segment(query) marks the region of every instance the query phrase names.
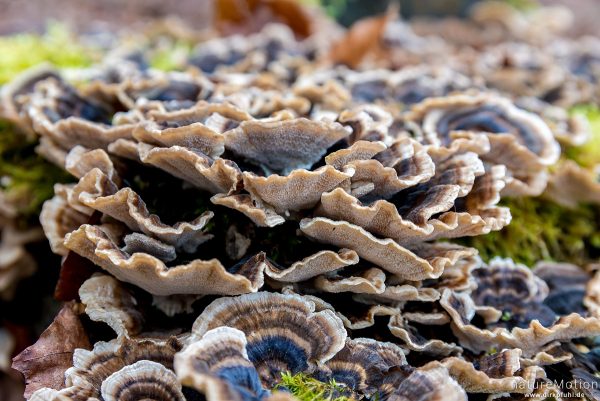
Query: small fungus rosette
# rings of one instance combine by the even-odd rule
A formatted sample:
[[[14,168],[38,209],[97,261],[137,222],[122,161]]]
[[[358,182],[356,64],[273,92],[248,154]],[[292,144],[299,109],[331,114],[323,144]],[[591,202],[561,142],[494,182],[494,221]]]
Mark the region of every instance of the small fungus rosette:
[[[414,135],[424,143],[443,147],[462,146],[475,146],[475,139],[480,135],[485,136],[489,142],[489,148],[482,148],[478,146],[482,159],[488,163],[507,166],[507,177],[503,195],[519,195],[536,196],[543,192],[548,180],[546,167],[556,162],[560,154],[560,148],[551,131],[541,118],[515,106],[509,99],[486,93],[478,94],[459,94],[441,98],[430,98],[414,106],[404,119],[417,124]]]

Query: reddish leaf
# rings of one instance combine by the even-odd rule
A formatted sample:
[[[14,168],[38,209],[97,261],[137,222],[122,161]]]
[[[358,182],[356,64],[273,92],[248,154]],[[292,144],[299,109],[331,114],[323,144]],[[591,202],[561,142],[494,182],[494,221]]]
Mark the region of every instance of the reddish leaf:
[[[385,29],[389,21],[396,17],[398,10],[392,6],[385,15],[365,18],[354,23],[343,38],[333,46],[330,52],[330,58],[333,62],[345,64],[351,67],[357,67],[366,56],[370,53],[376,53],[382,51],[382,40]]]
[[[266,24],[272,22],[279,22],[288,25],[299,38],[304,38],[310,35],[312,31],[312,18],[310,12],[296,0],[215,0],[214,4],[215,16],[214,20],[217,27],[221,32],[226,34],[239,33],[250,33],[259,31]]]
[[[92,262],[74,252],[70,251],[64,259],[62,263],[58,281],[55,288],[54,298],[60,301],[69,301],[78,299],[78,291],[81,285],[86,280],[99,270]],[[102,215],[100,212],[94,212],[88,221],[88,224],[98,224]]]
[[[92,274],[99,270],[91,261],[71,251],[67,254],[62,263],[58,281],[55,288],[54,297],[60,301],[70,301],[78,298],[78,291],[83,282],[92,276]]]
[[[26,383],[25,394],[27,398],[36,390],[46,387],[60,390],[64,384],[64,373],[72,364],[73,351],[77,348],[90,348],[89,340],[76,311],[78,306],[75,302],[66,303],[48,328],[43,332],[37,342],[23,351],[13,359],[13,368],[19,371],[24,375]]]

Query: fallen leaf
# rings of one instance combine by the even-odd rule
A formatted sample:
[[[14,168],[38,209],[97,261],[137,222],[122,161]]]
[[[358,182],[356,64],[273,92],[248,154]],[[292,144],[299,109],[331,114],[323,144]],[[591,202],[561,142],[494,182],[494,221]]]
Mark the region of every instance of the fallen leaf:
[[[341,63],[353,68],[358,66],[369,53],[375,53],[381,50],[381,45],[386,26],[388,22],[395,18],[398,12],[398,8],[390,7],[385,15],[364,18],[354,23],[350,28],[342,39],[332,46],[329,55],[330,59],[335,63]]]
[[[81,285],[96,272],[100,271],[92,262],[74,252],[70,251],[62,262],[58,281],[55,288],[54,295],[55,299],[62,301],[70,301],[78,298],[78,291]]]
[[[74,252],[70,251],[62,262],[58,281],[55,288],[54,295],[55,299],[66,302],[78,299],[78,292],[81,285],[96,272],[100,269],[90,261]],[[88,224],[99,224],[102,214],[96,211],[88,220]]]
[[[214,5],[214,19],[216,27],[224,34],[243,33],[252,33],[260,31],[263,26],[271,22],[277,22],[285,24],[300,38],[307,38],[312,32],[312,18],[311,14],[307,8],[295,0],[215,0]]]
[[[61,389],[64,385],[64,373],[72,364],[73,351],[77,348],[89,349],[90,345],[88,337],[77,314],[78,305],[74,301],[65,304],[48,328],[43,332],[37,342],[23,351],[13,359],[13,368],[21,372],[25,378],[26,385],[25,390],[25,397],[29,398],[32,393],[41,388]]]
[[[296,35],[301,38],[307,38],[312,32],[311,16],[307,9],[301,5],[297,0],[265,0],[266,5],[276,17],[280,19],[284,23],[289,26]]]
[[[23,395],[24,387],[22,381],[19,374],[15,371],[4,372],[0,371],[0,400],[5,401],[25,401]]]

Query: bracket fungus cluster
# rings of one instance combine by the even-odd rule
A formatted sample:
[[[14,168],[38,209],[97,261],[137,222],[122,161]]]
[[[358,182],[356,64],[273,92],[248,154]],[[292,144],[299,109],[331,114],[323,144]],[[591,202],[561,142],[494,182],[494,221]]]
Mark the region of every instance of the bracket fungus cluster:
[[[278,21],[260,28],[219,8],[216,31],[197,37],[177,72],[149,68],[153,47],[107,55],[101,64],[70,74],[44,66],[29,70],[2,87],[0,115],[16,133],[28,139],[47,167],[65,171],[38,212],[40,224],[17,225],[20,199],[7,189],[0,192],[0,298],[12,298],[17,280],[32,273],[40,260],[25,247],[43,237],[62,263],[55,296],[68,302],[36,343],[20,352],[12,365],[26,377],[25,397],[34,401],[190,400],[227,401],[354,399],[408,401],[562,397],[559,379],[586,391],[598,384],[600,319],[599,245],[587,238],[579,259],[553,261],[553,254],[529,267],[503,254],[480,256],[477,239],[503,234],[514,225],[512,202],[550,202],[566,209],[586,204],[599,219],[600,188],[594,168],[600,158],[583,150],[593,134],[588,121],[564,108],[599,100],[600,46],[565,40],[543,47],[562,30],[563,11],[541,9],[524,15],[497,1],[476,6],[468,22],[404,23],[392,13],[362,21],[346,30],[294,3],[302,13],[297,22],[281,9],[286,1],[256,2],[248,10]],[[7,370],[13,341],[8,327],[0,327],[0,369]],[[184,40],[171,31],[163,40]],[[324,24],[301,25],[314,18]],[[552,27],[539,22],[555,18]],[[60,356],[47,351],[58,346]]]

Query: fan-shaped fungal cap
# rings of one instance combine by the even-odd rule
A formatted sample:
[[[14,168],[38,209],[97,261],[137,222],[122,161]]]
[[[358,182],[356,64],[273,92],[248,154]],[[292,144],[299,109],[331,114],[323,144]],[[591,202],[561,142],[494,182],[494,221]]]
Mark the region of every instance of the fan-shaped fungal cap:
[[[400,314],[396,314],[390,318],[388,325],[390,332],[396,337],[402,340],[406,348],[418,352],[438,356],[446,356],[452,354],[458,354],[462,353],[462,349],[459,345],[436,338],[428,338],[420,334],[418,330],[414,327]]]
[[[218,194],[211,198],[212,203],[236,210],[248,217],[253,223],[260,227],[273,227],[285,223],[285,218],[277,214],[270,206],[266,205],[258,199],[254,198],[250,195],[246,194],[234,194],[230,195]]]
[[[140,231],[149,236],[153,237],[187,252],[194,252],[199,245],[212,237],[203,232],[208,221],[213,217],[213,213],[208,211],[190,222],[179,222],[172,226],[167,225],[161,222],[158,216],[150,214],[140,196],[130,188],[126,187],[112,195],[96,197],[85,194],[79,195],[79,200],[88,207],[101,212],[120,221],[133,230]]]
[[[461,358],[451,357],[439,362],[432,362],[424,368],[442,365],[447,368],[450,375],[467,391],[471,393],[500,393],[505,392],[530,394],[534,389],[536,379],[546,377],[543,369],[537,366],[530,366],[517,373],[521,369],[519,361],[520,350],[505,350],[483,358],[477,368],[471,363]]]
[[[407,220],[421,227],[425,227],[428,222],[434,215],[446,212],[452,208],[459,197],[463,197],[469,193],[473,187],[477,176],[484,174],[484,168],[480,159],[472,152],[451,155],[438,158],[434,149],[428,151],[435,156],[437,173],[428,181],[400,192],[388,200],[391,204],[379,202],[381,205],[374,210],[385,206],[386,213],[392,213],[391,217],[395,220],[394,227],[403,229],[410,228],[403,220]],[[443,220],[455,218],[459,216],[444,214],[440,216],[442,222],[438,224],[443,231],[450,231],[456,227],[448,226]],[[350,210],[358,211],[356,206]],[[393,212],[394,206],[398,211]],[[397,218],[403,215],[402,219]]]
[[[374,234],[397,240],[423,236],[430,233],[434,228],[430,226],[421,227],[414,223],[408,220],[404,220],[399,214],[396,207],[391,203],[384,200],[379,200],[368,206],[363,205],[359,200],[341,188],[338,188],[330,192],[324,193],[321,197],[321,204],[318,210],[318,213],[331,218],[346,221],[357,225]]]
[[[460,73],[452,68],[442,65],[429,65],[421,64],[417,66],[410,66],[402,69],[393,74],[390,78],[391,90],[391,96],[396,100],[401,102],[407,106],[420,102],[427,98],[443,96],[456,91],[468,89],[478,85],[470,78]]]
[[[598,180],[598,173],[587,170],[570,160],[566,160],[560,164],[556,171],[552,172],[544,196],[561,205],[568,207],[573,208],[582,203],[600,204],[600,183]]]
[[[208,102],[203,100],[196,103],[191,107],[187,108],[168,109],[166,108],[158,108],[149,111],[149,115],[150,119],[164,126],[179,126],[196,122],[205,123],[217,114],[229,119],[236,121],[248,120],[252,118],[250,114],[232,104],[225,102]]]
[[[515,263],[509,259],[493,258],[487,266],[476,269],[472,272],[478,287],[473,291],[472,298],[477,305],[495,308],[508,313],[509,317],[502,320],[510,328],[517,326],[521,327],[526,326],[533,320],[537,320],[545,326],[550,326],[556,320],[556,314],[548,307],[542,304],[548,293],[548,287],[545,282],[534,274],[527,267]]]
[[[91,149],[106,149],[109,144],[120,139],[132,139],[133,125],[112,126],[91,122],[75,117],[70,117],[59,121],[52,125],[45,122],[47,134],[55,143],[66,149],[70,149],[77,145],[84,146]],[[39,120],[33,120],[41,124]]]
[[[109,342],[97,342],[92,350],[76,349],[73,355],[73,367],[67,370],[65,374],[65,387],[61,390],[41,389],[35,392],[30,399],[34,401],[62,401],[66,400],[75,401],[84,401],[96,399],[102,399],[102,391],[106,390],[109,395],[116,386],[125,390],[125,394],[136,389],[134,378],[141,380],[140,390],[147,389],[153,389],[155,385],[173,395],[173,400],[181,400],[177,391],[177,381],[165,379],[164,375],[172,377],[172,373],[167,373],[172,367],[174,355],[182,348],[182,344],[175,338],[164,340],[140,339],[133,340],[125,337],[121,337]],[[140,361],[144,362],[134,368],[128,368],[113,377],[108,384],[104,385],[111,375]],[[161,371],[160,376],[147,381],[146,373]],[[149,365],[148,362],[156,362],[162,365],[167,370],[159,369],[154,365]],[[129,376],[127,381],[122,375]]]
[[[372,327],[375,323],[376,318],[382,316],[393,316],[399,313],[399,308],[383,305],[374,305],[357,302],[355,296],[349,299],[338,294],[333,298],[328,298],[328,301],[335,303],[335,307],[332,303],[327,302],[320,298],[312,295],[304,295],[305,298],[315,303],[316,311],[328,310],[333,312],[342,320],[345,327],[351,330],[357,330]],[[293,294],[294,290],[290,288],[285,288],[283,293],[289,293]],[[351,309],[344,308],[351,304]]]
[[[54,79],[47,79],[36,86],[36,91],[28,105],[27,112],[36,133],[50,138],[54,143],[67,150],[79,145],[92,149],[101,148],[106,148],[109,143],[121,138],[131,138],[133,125],[109,126],[112,111],[110,107],[91,97],[83,97],[77,90],[61,81]]]
[[[317,72],[316,74],[309,74],[299,77],[294,85],[293,90],[293,94],[309,99],[314,106],[320,106],[327,110],[340,111],[349,104],[352,96],[347,88],[339,82],[333,79],[326,77],[319,77]]]
[[[414,253],[410,250],[401,246],[392,239],[378,239],[361,227],[342,221],[335,221],[320,217],[310,219],[303,219],[300,223],[300,230],[306,235],[320,242],[328,243],[343,248],[353,249],[360,257],[373,263],[389,272],[407,280],[417,281],[422,279],[439,277],[443,271],[444,267],[459,259],[461,253],[471,253],[466,248],[458,249],[452,249],[432,248],[422,244]],[[423,257],[417,256],[423,253]]]
[[[374,300],[383,302],[392,303],[407,301],[433,302],[439,299],[440,295],[439,291],[433,288],[422,288],[408,284],[398,285],[393,285],[387,282],[384,291],[371,297]]]
[[[131,233],[122,238],[125,246],[120,249],[126,254],[143,253],[147,253],[166,263],[174,261],[177,258],[176,247],[169,245],[140,233]]]
[[[525,357],[533,355],[541,348],[554,341],[565,341],[576,338],[600,335],[600,320],[593,318],[585,318],[575,313],[560,318],[555,322],[547,327],[536,320],[530,321],[528,326],[524,328],[516,327],[510,330],[500,327],[489,329],[481,329],[470,323],[476,313],[476,309],[471,298],[467,294],[455,293],[450,290],[444,290],[440,303],[452,318],[453,333],[459,338],[461,345],[473,351],[484,351],[493,347],[497,348],[521,348]]]
[[[58,72],[46,64],[42,64],[27,70],[19,75],[7,84],[3,85],[0,94],[0,108],[2,117],[10,120],[20,125],[25,125],[25,121],[21,121],[21,112],[26,105],[29,97],[34,90],[37,83],[49,79],[60,79]]]
[[[371,159],[380,152],[384,151],[387,147],[382,141],[372,141],[360,140],[353,143],[350,147],[338,150],[329,154],[325,158],[326,165],[330,165],[341,171],[343,167],[352,162],[358,160],[367,160]]]
[[[521,107],[542,117],[551,130],[555,137],[562,145],[581,146],[589,140],[591,135],[591,128],[588,120],[584,115],[578,114],[571,114],[566,109],[552,105],[540,99],[532,97],[526,97],[516,101],[517,106]]]
[[[214,193],[231,193],[237,190],[242,180],[241,171],[235,163],[229,160],[220,158],[213,160],[207,157],[180,146],[173,146],[168,148],[154,147],[148,144],[122,140],[115,142],[109,146],[109,151],[117,155],[132,159],[154,166],[199,188]]]
[[[326,163],[338,168],[344,167],[351,167],[354,171],[352,179],[352,194],[359,198],[366,195],[370,198],[389,198],[400,191],[426,181],[434,175],[435,165],[424,147],[413,139],[403,138],[394,142],[388,148],[375,152],[379,147],[376,142],[372,143],[363,141],[358,141],[349,148],[343,149],[332,153],[326,157]]]
[[[323,381],[333,380],[348,387],[349,390],[363,394],[371,395],[382,390],[385,381],[385,377],[388,372],[407,363],[403,349],[392,343],[383,342],[367,338],[359,338],[355,339],[347,339],[345,347],[326,363],[325,367],[316,376]]]
[[[176,72],[178,71],[160,72],[156,70],[152,70],[132,77],[130,72],[115,87],[104,85],[97,88],[101,91],[108,91],[109,97],[116,97],[123,106],[128,109],[132,109],[139,102],[151,101],[172,102],[183,104],[187,107],[189,107],[199,100],[204,99],[212,93],[213,89],[213,85],[210,81],[199,74]]]
[[[216,132],[209,128],[201,122],[194,122],[194,117],[190,116],[191,121],[183,120],[179,120],[182,111],[175,112],[177,116],[172,118],[162,117],[159,122],[152,121],[148,121],[138,124],[133,132],[133,137],[139,141],[161,146],[165,147],[176,146],[181,146],[206,155],[210,157],[216,157],[222,154],[224,150],[224,138],[222,134]]]
[[[489,87],[493,87],[516,96],[529,96],[542,98],[549,92],[555,90],[561,86],[567,78],[566,71],[558,63],[554,62],[549,54],[536,47],[526,43],[506,42],[487,48],[474,64],[474,69],[486,82]]]
[[[349,110],[345,110],[340,113],[338,120],[341,124],[350,126],[353,131],[350,141],[353,142],[360,140],[375,141],[383,141],[385,144],[391,142],[391,138],[388,133],[389,129],[393,122],[392,115],[383,108],[375,105],[362,105]]]
[[[66,199],[67,195],[65,191],[60,191],[52,198],[44,202],[40,215],[40,222],[50,246],[54,253],[65,256],[68,252],[64,245],[64,240],[66,235],[87,222],[90,216],[72,207]]]
[[[428,140],[434,143],[445,143],[451,131],[457,131],[471,130],[495,134],[507,133],[514,135],[516,139],[533,153],[539,156],[544,165],[552,163],[557,159],[558,149],[549,129],[540,118],[517,107],[507,99],[483,93],[475,96],[461,95],[455,95],[444,98],[438,98],[428,99],[414,108],[407,117],[408,120],[417,121],[422,121],[422,125]]]
[[[403,401],[426,400],[437,401],[437,400],[460,401],[466,401],[467,397],[466,393],[458,383],[448,375],[448,371],[444,368],[440,367],[429,369],[415,369],[406,379],[402,380],[388,397],[389,401]]]
[[[85,313],[89,316],[91,320],[104,322],[110,326],[118,335],[132,336],[138,334],[141,330],[144,319],[141,313],[137,308],[137,301],[123,285],[111,276],[103,275],[95,275],[83,283],[79,289],[79,296],[82,302],[85,306]]]
[[[249,172],[243,172],[244,189],[257,198],[272,206],[277,213],[286,215],[290,212],[314,207],[320,199],[322,193],[330,191],[350,179],[353,173],[353,169],[346,169],[342,172],[330,166],[324,166],[313,171],[300,169],[291,171],[287,176],[273,175],[266,177],[261,177]]]
[[[384,292],[385,288],[385,280],[386,276],[384,272],[377,268],[368,268],[350,275],[343,275],[343,271],[320,276],[315,279],[314,284],[315,288],[322,291],[331,293],[350,292],[365,294],[380,294]]]
[[[124,253],[101,227],[86,224],[66,236],[64,245],[69,249],[85,257],[109,272],[120,280],[134,284],[155,295],[190,294],[237,294],[256,291],[262,286],[264,281],[263,272],[265,268],[265,259],[264,254],[260,254],[227,269],[216,259],[206,261],[197,259],[187,264],[168,267],[159,259],[147,253],[135,253],[131,255]],[[208,279],[218,277],[218,279]]]
[[[348,266],[357,264],[359,261],[358,255],[354,251],[347,249],[340,249],[337,253],[332,251],[321,251],[307,257],[297,262],[286,268],[280,266],[271,261],[264,272],[272,279],[283,282],[298,282],[307,280]]]
[[[222,326],[237,328],[245,333],[248,341],[247,347],[249,360],[255,365],[263,382],[269,384],[277,380],[278,373],[287,371],[293,374],[310,370],[316,364],[325,362],[335,355],[344,345],[346,334],[342,321],[329,310],[315,312],[315,303],[296,295],[285,295],[273,293],[261,292],[232,298],[223,298],[213,301],[196,320],[193,326],[190,341],[195,341],[211,329]]]
[[[120,179],[111,159],[103,149],[99,149],[89,150],[80,145],[73,147],[66,157],[64,166],[66,170],[74,176],[80,179],[82,178],[93,169],[97,169],[107,176],[109,180],[115,183],[119,183]]]
[[[157,362],[143,360],[124,367],[118,371],[113,373],[102,382],[101,391],[102,399],[108,401],[153,400],[176,401],[186,401],[180,385],[174,372]]]
[[[208,331],[197,341],[191,343],[182,351],[175,355],[174,366],[178,379],[185,385],[190,386],[203,393],[208,401],[247,400],[261,400],[270,394],[263,387],[257,371],[248,357],[246,337],[242,331],[229,327],[218,327]]]
[[[242,122],[238,128],[225,133],[225,148],[238,156],[246,159],[255,164],[261,165],[273,172],[286,174],[297,168],[309,168],[318,161],[333,144],[350,134],[340,125],[336,123],[320,122],[300,118],[288,120],[263,121],[259,120]]]
[[[283,111],[288,111],[300,116],[306,115],[310,111],[311,104],[309,100],[305,98],[291,93],[287,93],[276,90],[262,90],[256,87],[249,87],[241,90],[237,90],[223,99],[232,103],[246,111],[251,115],[258,118],[271,116],[275,113]],[[255,77],[253,73],[249,76]],[[212,122],[217,124],[217,121]]]

